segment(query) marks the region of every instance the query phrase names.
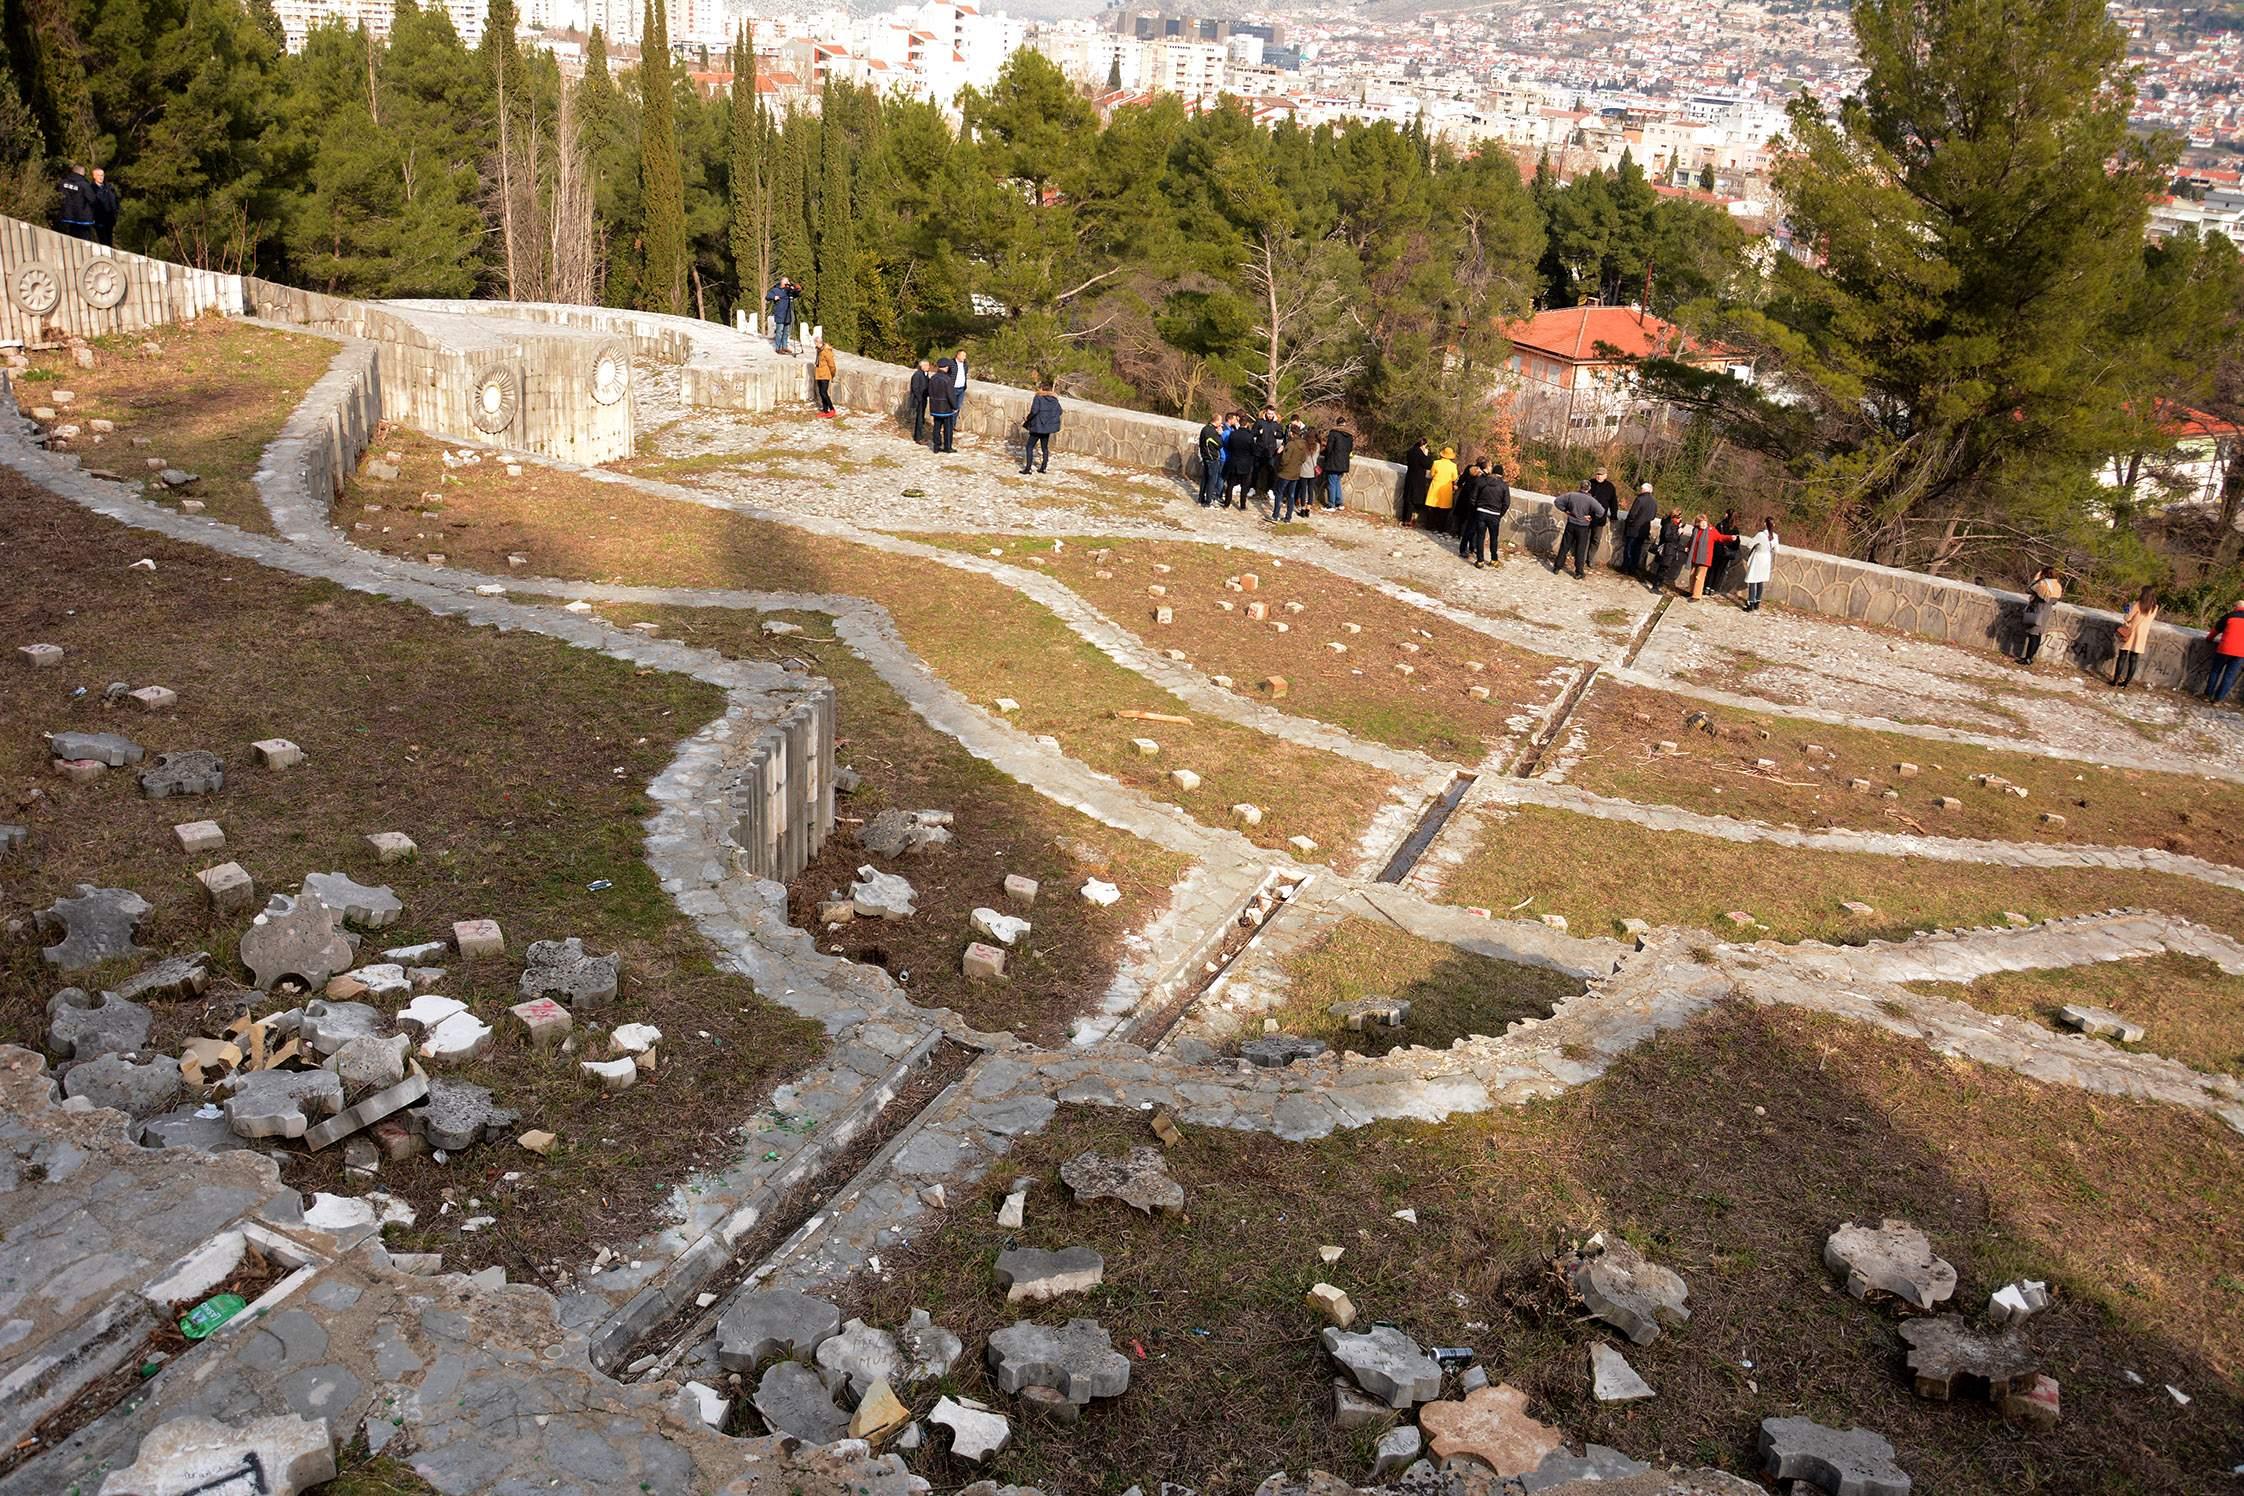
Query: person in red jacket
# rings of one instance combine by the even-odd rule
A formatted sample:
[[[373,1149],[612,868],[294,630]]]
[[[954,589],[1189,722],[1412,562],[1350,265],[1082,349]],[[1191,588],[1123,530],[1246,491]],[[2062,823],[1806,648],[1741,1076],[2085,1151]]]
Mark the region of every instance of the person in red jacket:
[[[2204,693],[2214,703],[2223,702],[2237,680],[2240,670],[2244,670],[2244,599],[2238,599],[2226,614],[2211,627],[2206,638],[2214,650]]]
[[[1688,556],[1691,572],[1690,599],[1696,601],[1701,597],[1716,555],[1715,548],[1718,544],[1737,541],[1738,537],[1724,532],[1711,524],[1704,513],[1699,513],[1688,541]]]

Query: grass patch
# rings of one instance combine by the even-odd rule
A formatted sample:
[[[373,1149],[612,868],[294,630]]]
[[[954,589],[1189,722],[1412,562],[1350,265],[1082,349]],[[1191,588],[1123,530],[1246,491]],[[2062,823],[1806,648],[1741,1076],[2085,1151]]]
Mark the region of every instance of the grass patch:
[[[837,762],[854,766],[865,782],[836,806],[842,822],[820,856],[790,885],[790,918],[832,952],[885,967],[922,1006],[955,1008],[984,1029],[1009,1029],[1045,1046],[1065,1043],[1072,1020],[1096,1009],[1124,955],[1125,940],[1161,909],[1189,861],[1060,806],[1001,773],[928,725],[845,645],[827,640],[832,621],[821,615],[786,615],[809,632],[779,640],[760,634],[761,616],[717,609],[610,609],[620,622],[655,621],[664,634],[741,659],[804,659],[836,685],[839,716]],[[816,922],[816,904],[846,890],[858,866],[870,862],[910,879],[918,913],[903,921],[854,921],[829,934]],[[856,845],[854,829],[886,806],[954,811],[953,844],[888,863]],[[1025,915],[1033,930],[1009,956],[1006,982],[969,983],[960,968],[977,906]],[[1002,893],[1010,872],[1036,878],[1042,887],[1033,909],[1015,910]],[[1103,910],[1076,896],[1084,880],[1095,875],[1124,889],[1123,901]]]
[[[1117,718],[1123,709],[1190,715],[1182,702],[1110,660],[1043,608],[997,582],[935,562],[903,557],[578,475],[532,466],[511,480],[485,462],[449,489],[444,515],[420,534],[360,534],[360,542],[401,555],[438,550],[454,564],[505,575],[509,555],[525,556],[528,574],[598,581],[835,593],[873,599],[888,608],[907,645],[959,691],[984,705],[1004,696],[1022,703],[1013,723],[1028,733],[1053,735],[1072,756],[1119,780],[1222,824],[1234,802],[1263,808],[1263,822],[1245,834],[1274,849],[1298,833],[1319,843],[1321,858],[1345,860],[1391,791],[1388,776],[1340,756],[1286,744],[1234,724],[1197,717],[1189,726],[1147,725]],[[399,436],[403,475],[393,483],[354,482],[353,494],[375,502],[434,486],[438,447]],[[1167,778],[1180,765],[1201,774],[1201,787],[1186,793]],[[1140,758],[1130,740],[1150,735],[1163,744],[1161,757]]]
[[[59,670],[0,670],[0,779],[15,788],[10,817],[30,825],[29,850],[0,859],[0,907],[17,920],[83,882],[134,889],[155,906],[140,941],[160,954],[207,949],[229,973],[246,916],[211,915],[192,874],[226,859],[241,863],[262,890],[294,889],[306,873],[334,870],[397,890],[405,917],[367,939],[364,952],[446,936],[455,919],[499,918],[511,958],[454,965],[444,987],[499,1030],[492,1052],[459,1072],[565,1141],[548,1159],[498,1144],[465,1167],[524,1176],[485,1204],[500,1224],[478,1235],[455,1236],[463,1162],[385,1164],[380,1184],[420,1208],[419,1240],[443,1246],[455,1268],[503,1263],[519,1281],[599,1240],[636,1239],[673,1185],[723,1150],[725,1136],[776,1078],[820,1053],[818,1028],[760,1000],[745,979],[717,970],[709,947],[665,897],[642,856],[645,786],[670,760],[676,743],[722,711],[720,692],[680,676],[651,672],[527,633],[490,631],[129,530],[0,475],[0,562],[14,583],[0,600],[5,638],[55,642],[69,651]],[[606,1021],[650,1020],[667,1033],[659,1076],[611,1097],[578,1072],[575,1057],[532,1053],[506,1013],[529,941],[570,936],[623,954],[624,989]],[[227,784],[214,796],[148,801],[125,769],[80,786],[53,774],[40,733],[66,729],[121,731],[151,752],[205,747],[227,761]],[[0,1039],[39,1045],[48,994],[66,983],[43,967],[38,940],[0,940]],[[176,689],[177,709],[157,717],[99,705],[102,685],[115,679]],[[286,1158],[290,1185],[344,1191],[340,1148]],[[277,735],[299,743],[310,762],[280,774],[252,766],[247,744]],[[204,818],[223,825],[225,851],[197,859],[179,851],[171,826]],[[203,1004],[158,1004],[157,1043],[201,1031]],[[365,835],[403,830],[420,846],[416,860],[379,866]],[[105,968],[70,979],[92,988],[125,974]],[[157,561],[154,574],[127,569],[144,555]]]
[[[25,412],[51,403],[53,390],[66,387],[76,398],[42,428],[75,423],[83,430],[68,446],[88,468],[112,471],[131,481],[147,479],[149,496],[170,501],[182,496],[202,501],[208,516],[247,530],[270,534],[272,526],[252,481],[265,449],[340,349],[332,340],[252,326],[215,315],[137,335],[97,339],[95,367],[77,370],[66,351],[32,353],[33,367],[22,377],[37,383],[18,395]],[[154,483],[147,458],[199,474],[201,482],[176,494]],[[114,423],[114,432],[97,437],[90,424],[96,418]]]
[[[1289,982],[1285,1003],[1261,1016],[1276,1017],[1283,1031],[1324,1040],[1338,1049],[1375,1056],[1410,1044],[1443,1049],[1455,1040],[1476,1035],[1501,1035],[1514,1020],[1546,1017],[1557,1001],[1580,992],[1583,984],[1564,974],[1493,959],[1441,942],[1425,939],[1381,921],[1351,916],[1285,963]],[[1376,1027],[1355,1033],[1329,1012],[1331,1005],[1373,995],[1410,1001],[1410,1017],[1401,1028]]]
[[[2213,962],[2168,952],[2154,957],[2062,968],[1996,973],[1965,984],[1929,982],[1910,984],[1913,989],[1950,997],[1991,1013],[2031,1019],[2068,1033],[2056,1020],[2057,1009],[2069,1003],[2104,1007],[2146,1027],[2145,1043],[2126,1047],[2155,1053],[2202,1070],[2244,1076],[2244,978],[2226,977]]]
[[[1049,540],[1000,537],[947,537],[941,544],[983,555],[994,549],[1059,579],[1152,648],[1182,647],[1198,668],[1230,676],[1250,696],[1271,675],[1285,678],[1289,694],[1271,703],[1284,711],[1332,724],[1374,741],[1472,765],[1509,741],[1506,717],[1540,710],[1552,693],[1545,680],[1558,663],[1479,634],[1321,568],[1209,543],[1068,540],[1056,554]],[[1244,572],[1254,572],[1260,585],[1252,592],[1229,592],[1224,583]],[[1170,607],[1176,622],[1165,627],[1154,620],[1157,608]],[[1251,620],[1246,611],[1255,602],[1267,607],[1267,619]],[[1492,692],[1487,701],[1466,694],[1476,685]]]
[[[1889,1436],[1922,1491],[2201,1490],[2232,1462],[2241,1407],[2230,1379],[2244,1348],[2244,1300],[2216,1286],[2244,1266],[2233,1224],[2244,1205],[2244,1153],[2220,1124],[2180,1109],[2115,1102],[1948,1060],[1905,1042],[1814,1015],[1733,1005],[1622,1058],[1604,1080],[1556,1100],[1428,1125],[1383,1124],[1304,1145],[1191,1126],[1169,1160],[1188,1191],[1189,1219],[1143,1218],[1110,1202],[1071,1206],[1056,1166],[1084,1147],[1108,1152],[1150,1140],[1141,1116],[1071,1107],[957,1204],[934,1234],[883,1254],[884,1275],[848,1284],[842,1312],[889,1324],[924,1306],[974,1348],[1015,1317],[990,1282],[1001,1245],[1088,1246],[1105,1255],[1103,1287],[1029,1312],[1044,1323],[1093,1314],[1134,1362],[1131,1389],[1070,1427],[1028,1422],[988,1475],[1087,1494],[1169,1479],[1216,1495],[1247,1492],[1278,1468],[1365,1478],[1373,1436],[1334,1431],[1308,1287],[1323,1278],[1347,1290],[1364,1320],[1389,1320],[1428,1345],[1465,1345],[1571,1439],[1610,1443],[1639,1458],[1758,1471],[1755,1436],[1761,1418],[1798,1412],[1842,1428],[1858,1422]],[[1959,1305],[2023,1273],[2050,1281],[2058,1303],[2033,1329],[2045,1369],[2063,1383],[2066,1420],[2048,1433],[2008,1426],[1984,1402],[1918,1400],[1904,1375],[1895,1315],[1846,1297],[1820,1262],[1822,1240],[1842,1219],[1907,1216],[1960,1271]],[[1607,1408],[1591,1398],[1586,1346],[1598,1333],[1565,1303],[1545,1265],[1549,1252],[1598,1228],[1619,1232],[1688,1280],[1692,1322],[1627,1356],[1659,1392],[1653,1401]],[[997,1228],[994,1208],[1016,1173],[1037,1178],[1025,1231]],[[971,1353],[955,1375],[956,1389],[1011,1410]],[[980,1474],[925,1455],[917,1469],[943,1489]],[[1320,1243],[1347,1249],[1329,1269],[1315,1255]],[[2161,1390],[2169,1381],[2195,1399],[2178,1409]]]
[[[1725,913],[1747,911],[1763,923],[1753,936],[1791,942],[1813,938],[1851,944],[1942,927],[1999,925],[2011,910],[2036,920],[2126,906],[2153,907],[2244,938],[2244,894],[2170,875],[2090,869],[2009,868],[1858,853],[1809,851],[1736,843],[1534,806],[1489,815],[1479,844],[1450,878],[1444,896],[1453,903],[1505,910],[1533,896],[1523,917],[1562,913],[1576,931],[1604,931],[1629,917],[1731,932]],[[1847,900],[1871,904],[1878,913],[1859,918],[1840,907]]]
[[[2013,753],[1710,705],[1650,689],[1594,686],[1572,721],[1587,732],[1589,748],[1567,771],[1568,781],[1601,794],[1747,819],[2003,840],[2146,846],[2244,865],[2244,784]],[[1973,782],[1976,775],[1994,775],[2027,791],[2025,796]],[[1656,739],[1676,740],[1684,750],[1676,756],[1652,753]],[[1692,730],[1687,720],[1703,712],[1711,730]],[[1942,795],[1963,802],[1957,810],[1935,808]],[[1897,765],[1919,764],[1919,774],[1903,778]],[[1851,779],[1869,780],[1870,791],[1850,791]],[[1774,771],[1755,772],[1755,762],[1773,759]],[[2045,812],[2063,816],[2062,826],[2043,822]],[[1901,794],[1895,802],[1880,798],[1888,787]]]

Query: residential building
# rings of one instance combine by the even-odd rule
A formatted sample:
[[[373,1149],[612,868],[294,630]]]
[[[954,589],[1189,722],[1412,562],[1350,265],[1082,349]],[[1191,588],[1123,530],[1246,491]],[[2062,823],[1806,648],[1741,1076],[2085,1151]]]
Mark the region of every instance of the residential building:
[[[1515,419],[1521,435],[1561,446],[1595,445],[1629,430],[1665,424],[1668,407],[1644,393],[1636,370],[1645,358],[1672,358],[1750,382],[1753,374],[1751,360],[1721,346],[1692,339],[1676,325],[1636,307],[1586,306],[1542,312],[1503,328],[1513,347],[1502,377],[1505,387],[1519,393]]]

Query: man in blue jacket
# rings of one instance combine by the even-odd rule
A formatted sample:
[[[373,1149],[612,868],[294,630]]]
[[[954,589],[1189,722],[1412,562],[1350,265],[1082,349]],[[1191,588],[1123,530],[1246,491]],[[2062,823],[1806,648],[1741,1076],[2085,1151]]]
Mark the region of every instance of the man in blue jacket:
[[[777,284],[766,294],[765,301],[771,307],[775,351],[783,354],[790,351],[789,345],[800,289],[787,277],[782,275]]]
[[[1051,438],[1061,429],[1062,409],[1049,382],[1040,382],[1024,423],[1027,434],[1021,473],[1029,474],[1032,460],[1037,458],[1035,471],[1042,473],[1048,469]]]

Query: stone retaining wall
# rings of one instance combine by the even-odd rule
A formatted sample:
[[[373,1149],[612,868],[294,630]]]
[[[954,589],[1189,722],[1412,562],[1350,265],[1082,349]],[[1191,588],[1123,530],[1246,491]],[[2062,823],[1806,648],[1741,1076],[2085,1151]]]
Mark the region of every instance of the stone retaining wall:
[[[346,340],[327,370],[308,391],[273,442],[266,447],[254,481],[278,530],[289,540],[303,542],[315,538],[325,526],[333,502],[369,444],[383,416],[379,346],[362,340]]]
[[[194,269],[80,240],[19,220],[0,216],[0,344],[50,345],[69,338],[135,333],[209,313],[239,315],[243,310],[242,277]]]

